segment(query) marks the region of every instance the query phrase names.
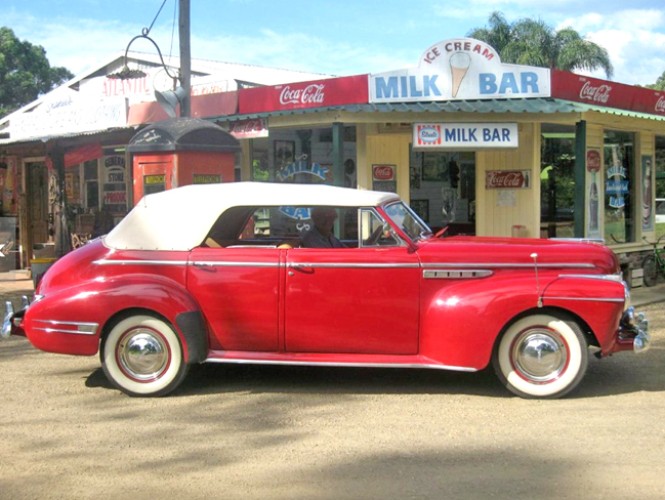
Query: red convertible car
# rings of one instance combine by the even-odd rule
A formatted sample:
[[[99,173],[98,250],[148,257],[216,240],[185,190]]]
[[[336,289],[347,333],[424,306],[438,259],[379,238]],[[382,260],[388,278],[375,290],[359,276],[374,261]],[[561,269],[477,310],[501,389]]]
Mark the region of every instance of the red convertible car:
[[[106,376],[119,389],[132,396],[162,396],[176,389],[194,363],[239,363],[445,369],[473,372],[493,365],[500,380],[512,392],[523,397],[554,398],[568,394],[584,377],[590,353],[602,358],[623,350],[644,351],[649,343],[646,319],[633,311],[615,254],[597,242],[544,239],[492,238],[437,235],[395,194],[316,185],[256,183],[187,186],[147,196],[109,233],[62,257],[43,275],[31,303],[15,313],[9,302],[2,335],[25,334],[33,345],[45,351],[78,355],[99,355]]]

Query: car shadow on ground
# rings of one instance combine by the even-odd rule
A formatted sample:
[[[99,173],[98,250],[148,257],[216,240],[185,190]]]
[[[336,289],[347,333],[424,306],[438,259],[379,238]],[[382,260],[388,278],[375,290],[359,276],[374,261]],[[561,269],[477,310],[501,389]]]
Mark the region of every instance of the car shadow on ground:
[[[464,394],[503,397],[508,395],[490,370],[472,373],[466,373],[438,370],[325,367],[246,365],[205,364],[190,367],[190,371],[181,386],[173,394],[177,396],[185,396],[233,392],[272,393],[298,393],[371,394]],[[86,386],[91,387],[113,388],[101,368],[91,372],[86,381]]]
[[[470,395],[499,398],[513,397],[511,393],[500,383],[491,367],[481,371],[472,373],[425,369],[400,369],[250,365],[203,364],[192,366],[183,383],[172,395],[179,397],[219,393],[249,392],[253,393],[328,394],[354,395],[367,394],[427,394]],[[658,392],[665,391],[665,376],[657,375],[659,360],[654,357],[635,365],[630,354],[602,360],[591,359],[588,371],[580,386],[567,398],[592,398],[646,391]],[[85,383],[89,387],[114,388],[100,368],[90,374]]]

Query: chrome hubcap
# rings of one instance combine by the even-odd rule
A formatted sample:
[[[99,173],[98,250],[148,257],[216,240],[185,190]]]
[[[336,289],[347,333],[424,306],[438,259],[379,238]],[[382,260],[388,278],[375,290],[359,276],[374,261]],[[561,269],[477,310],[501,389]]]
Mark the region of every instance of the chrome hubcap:
[[[157,378],[167,366],[169,355],[168,347],[160,336],[149,330],[143,329],[131,330],[126,334],[118,345],[117,353],[120,365],[127,375],[139,381],[151,380]]]
[[[568,361],[567,351],[565,345],[557,333],[549,330],[528,330],[520,335],[513,344],[512,357],[516,369],[523,378],[535,383],[547,383],[558,378],[565,369]]]

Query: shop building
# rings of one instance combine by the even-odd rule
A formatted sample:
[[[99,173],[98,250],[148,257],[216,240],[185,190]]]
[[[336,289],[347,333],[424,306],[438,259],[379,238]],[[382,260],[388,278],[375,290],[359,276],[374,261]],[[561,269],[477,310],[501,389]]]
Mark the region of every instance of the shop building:
[[[158,55],[130,52],[79,76],[0,120],[0,185],[2,205],[0,209],[0,252],[7,252],[8,258],[0,258],[0,271],[30,267],[34,259],[57,256],[85,242],[88,238],[106,230],[122,218],[133,205],[133,166],[128,147],[135,135],[146,126],[169,118],[167,111],[156,102],[156,91],[172,90],[173,82]],[[192,63],[192,117],[229,113],[237,110],[237,89],[244,87],[324,78],[326,75],[194,59]],[[127,64],[144,75],[128,81],[114,78]],[[177,73],[179,58],[169,58],[170,74]],[[230,176],[225,162],[225,181],[236,180],[235,172]],[[205,179],[221,179],[221,174],[214,173]],[[170,146],[160,144],[162,154]],[[181,145],[174,143],[171,147],[175,152]]]
[[[238,113],[210,118],[233,133],[242,142],[242,179],[278,182],[322,182],[398,192],[434,229],[449,227],[448,232],[486,236],[573,237],[603,240],[619,254],[627,271],[641,267],[641,253],[649,248],[644,239],[653,240],[657,230],[654,218],[655,181],[662,178],[665,165],[665,93],[560,71],[501,63],[498,53],[485,43],[469,38],[443,41],[425,50],[416,67],[383,73],[238,90]]]
[[[486,236],[571,237],[602,239],[620,255],[627,270],[640,268],[642,254],[659,231],[654,218],[656,182],[665,182],[665,93],[554,70],[502,63],[495,50],[483,42],[464,38],[443,41],[426,49],[414,67],[375,74],[331,78],[292,72],[242,73],[250,67],[198,67],[193,61],[192,117],[216,123],[240,142],[234,179],[274,182],[324,183],[398,192],[435,229],[447,227],[450,233]],[[73,221],[72,232],[88,229],[92,213],[109,204],[114,218],[121,218],[134,203],[132,183],[143,182],[127,147],[143,127],[169,118],[154,96],[154,91],[166,88],[159,62],[136,58],[147,78],[124,82],[108,78],[125,62],[119,58],[1,121],[0,160],[4,166],[3,214],[17,215],[21,233],[34,235],[18,239],[26,249],[50,237],[51,199],[48,194],[53,160],[63,165],[68,210],[82,211]],[[39,207],[24,206],[29,198]]]

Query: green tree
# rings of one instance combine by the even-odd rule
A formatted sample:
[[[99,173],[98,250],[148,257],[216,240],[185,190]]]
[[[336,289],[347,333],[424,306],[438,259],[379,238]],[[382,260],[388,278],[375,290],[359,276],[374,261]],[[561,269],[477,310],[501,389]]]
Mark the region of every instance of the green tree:
[[[584,39],[573,28],[567,28],[557,31],[542,21],[525,18],[510,24],[500,12],[493,12],[490,17],[488,27],[475,29],[468,33],[470,37],[486,42],[497,50],[503,62],[553,68],[568,71],[579,69],[590,70],[603,69],[608,78],[612,78],[613,70],[607,51],[596,44]]]
[[[665,90],[665,70],[653,85],[646,85],[646,87],[651,89],[658,90]]]
[[[0,27],[0,116],[4,116],[31,102],[41,95],[49,91],[73,77],[72,73],[64,67],[51,67],[47,58],[45,49],[41,46],[37,46],[25,41],[20,41],[11,29],[6,27]]]

